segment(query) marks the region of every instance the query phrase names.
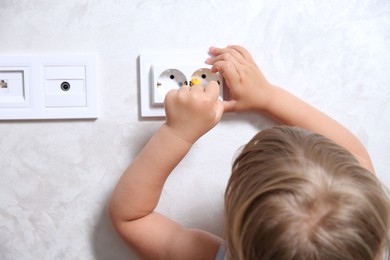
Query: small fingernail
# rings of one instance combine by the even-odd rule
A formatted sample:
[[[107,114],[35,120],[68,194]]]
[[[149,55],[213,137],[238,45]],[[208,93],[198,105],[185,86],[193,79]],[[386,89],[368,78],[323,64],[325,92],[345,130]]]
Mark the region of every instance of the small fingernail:
[[[213,46],[209,48],[209,52],[213,53],[217,51],[218,49],[219,48]]]

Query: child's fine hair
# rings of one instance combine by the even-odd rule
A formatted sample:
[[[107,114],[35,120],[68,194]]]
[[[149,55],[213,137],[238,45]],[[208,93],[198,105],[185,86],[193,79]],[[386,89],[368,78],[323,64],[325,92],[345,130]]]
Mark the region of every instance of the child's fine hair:
[[[351,153],[325,137],[299,128],[285,126],[281,126],[261,131],[244,147],[233,164],[232,173],[225,194],[226,236],[229,259],[284,259],[315,259],[328,260],[389,259],[390,200],[388,191],[373,174],[361,166]]]

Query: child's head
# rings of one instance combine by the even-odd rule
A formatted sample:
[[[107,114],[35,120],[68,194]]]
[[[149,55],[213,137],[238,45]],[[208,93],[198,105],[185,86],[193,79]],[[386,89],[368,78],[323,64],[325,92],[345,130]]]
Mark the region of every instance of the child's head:
[[[354,259],[380,259],[389,248],[390,210],[389,198],[377,178],[358,164],[354,157],[347,151],[325,137],[297,128],[283,126],[261,131],[246,145],[234,163],[231,177],[228,184],[225,196],[226,222],[226,239],[232,259]]]

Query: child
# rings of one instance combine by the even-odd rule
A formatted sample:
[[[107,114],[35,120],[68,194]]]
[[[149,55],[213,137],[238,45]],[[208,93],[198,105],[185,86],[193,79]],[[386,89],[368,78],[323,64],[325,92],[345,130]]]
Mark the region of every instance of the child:
[[[367,151],[355,136],[340,124],[286,91],[268,83],[248,52],[240,46],[229,46],[225,48],[210,48],[211,57],[207,61],[214,72],[219,71],[225,79],[231,93],[231,101],[218,101],[219,89],[217,82],[212,82],[207,86],[183,86],[177,91],[170,91],[165,98],[166,121],[150,140],[121,178],[113,194],[109,207],[109,212],[114,225],[121,236],[141,259],[223,259],[224,255],[229,259],[385,259],[389,248],[390,208],[389,197],[376,177]],[[185,228],[155,211],[163,186],[170,173],[186,154],[197,140],[216,125],[225,111],[251,111],[266,113],[285,125],[265,130],[256,135],[243,149],[235,161],[225,195],[225,240],[203,231]]]

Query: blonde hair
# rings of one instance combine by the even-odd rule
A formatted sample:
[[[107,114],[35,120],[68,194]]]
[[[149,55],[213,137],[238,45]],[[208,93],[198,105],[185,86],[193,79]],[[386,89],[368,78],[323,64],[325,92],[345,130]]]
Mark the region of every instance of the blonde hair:
[[[309,259],[336,260],[381,259],[389,249],[390,206],[388,194],[375,176],[359,165],[356,159],[346,150],[325,137],[294,127],[282,126],[261,131],[245,146],[233,164],[232,173],[225,194],[226,236],[229,258],[242,260],[255,259]]]

